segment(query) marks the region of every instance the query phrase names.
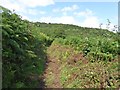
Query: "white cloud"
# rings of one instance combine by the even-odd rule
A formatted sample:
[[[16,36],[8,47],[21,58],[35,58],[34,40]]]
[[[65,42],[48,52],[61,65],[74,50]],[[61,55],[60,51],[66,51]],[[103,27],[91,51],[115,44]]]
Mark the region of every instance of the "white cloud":
[[[72,13],[74,14],[74,16],[70,16],[66,14],[68,13],[65,11],[74,10],[69,8],[71,7],[67,8],[69,7],[65,8],[65,7],[61,9],[56,8],[58,9],[53,9],[54,12],[58,12],[62,11],[60,12],[64,11],[63,14],[63,16],[61,17],[48,17],[50,18],[47,17],[41,18],[42,21],[56,23],[57,23],[72,24],[85,27],[97,28],[101,28],[99,26],[101,22],[100,23],[101,18],[99,18],[96,16],[95,16],[93,11],[89,9],[85,9],[85,11],[76,12]],[[114,26],[115,25],[111,24],[109,29],[110,31],[113,30]],[[106,24],[102,25],[103,30],[104,29],[108,29],[106,27]],[[82,20],[78,18],[82,18],[83,19],[84,17],[84,20],[80,21]],[[77,20],[75,16],[79,16],[77,18]]]
[[[46,14],[46,12],[44,11],[40,11],[37,13],[42,14]]]
[[[80,21],[73,16],[62,16],[60,17],[41,17],[40,20],[42,22],[50,23],[48,22],[55,23],[59,23],[68,24],[72,24],[80,26],[87,27],[99,28],[99,22],[98,18],[94,16],[90,17],[87,17],[85,20],[81,21]]]
[[[32,9],[28,9],[27,12],[28,14],[33,15],[37,15],[37,11]]]
[[[41,17],[39,21],[49,23],[58,23],[67,24],[71,24],[80,26],[85,27],[96,28],[100,28],[99,26],[100,24],[99,18],[95,17],[97,16],[92,16],[86,17],[83,21],[79,21],[77,18],[76,20],[74,16],[68,16],[54,17],[49,16],[47,17]],[[111,23],[110,27],[109,25],[109,31],[113,31],[114,27],[114,24]],[[101,28],[104,29],[108,29],[106,27],[106,24],[103,24]]]
[[[4,7],[7,8],[12,11],[12,10],[16,10],[14,11],[21,14],[22,13],[29,13],[33,15],[34,14],[36,14],[31,12],[37,12],[35,10],[31,11],[33,10],[29,10],[29,8],[34,8],[38,6],[45,6],[49,5],[54,4],[54,1],[52,0],[2,0],[0,4]],[[43,14],[46,13],[42,11],[42,13],[40,10],[39,14]]]
[[[78,5],[73,5],[71,6],[60,8],[53,9],[52,11],[56,13],[60,12],[61,13],[64,15],[67,15],[67,12],[72,12],[80,8],[79,7]]]
[[[52,12],[60,12],[60,9],[58,7],[57,9],[53,9]]]
[[[40,19],[44,21],[44,20],[46,21],[53,22],[54,20],[54,23],[58,23],[71,24],[77,25],[85,27],[88,27],[99,28],[99,19],[95,16],[94,15],[93,11],[89,9],[84,10],[86,11],[77,12],[73,13],[74,15],[79,16],[76,20],[75,16],[68,16],[66,13],[66,11],[70,11],[71,9],[71,11],[76,9],[79,8],[75,5],[74,5],[70,7],[65,7],[62,9],[55,9],[53,10],[57,12],[61,10],[62,13],[63,11],[63,16],[61,17],[56,17],[58,18],[52,17],[54,18],[50,17],[49,20],[46,20],[45,16],[44,19],[45,20],[42,19],[44,18]],[[82,22],[81,19],[78,18],[80,17],[84,18],[83,17],[85,18]]]
[[[23,15],[22,16],[23,21],[25,18],[25,20],[29,20],[30,22],[30,20],[27,16]]]
[[[88,16],[90,17],[87,16],[83,22],[82,21],[81,26],[86,27],[90,27],[99,28],[99,23],[100,25],[99,20],[96,16]]]
[[[65,7],[61,9],[62,12],[73,11],[78,9],[79,7],[77,5],[73,5],[70,7]]]
[[[52,0],[18,0],[18,2],[19,2],[25,6],[28,7],[34,7],[41,6],[45,6],[49,5],[54,4],[54,1]]]
[[[41,17],[40,20],[42,22],[50,23],[48,22],[55,23],[59,23],[68,24],[72,24],[76,23],[76,22],[75,18],[71,16],[67,16],[57,17],[53,17],[47,16],[49,17]]]
[[[34,7],[41,6],[45,6],[49,5],[54,4],[54,1],[52,0],[2,0],[1,3],[1,5],[11,10],[11,9],[20,10],[22,9],[20,8]]]
[[[43,11],[42,11],[34,9],[30,9],[26,10],[26,13],[31,15],[35,15],[44,14],[47,12]]]
[[[12,0],[2,0],[0,4],[6,8],[10,9],[9,10],[21,11],[24,10],[20,7],[19,3],[16,2]]]
[[[54,4],[53,0],[3,0],[0,2],[0,6],[1,5],[6,8],[7,8],[12,11],[15,10],[15,14],[16,13],[22,16],[22,19],[26,19],[31,21],[30,17],[28,16],[30,15],[34,15],[45,14],[46,12],[45,11],[41,11],[36,9],[31,9],[36,7],[39,6],[46,6],[52,4]]]
[[[93,15],[94,14],[90,9],[86,9],[85,11],[78,12],[74,12],[74,15],[78,16],[82,16],[87,17],[88,15],[88,17]]]

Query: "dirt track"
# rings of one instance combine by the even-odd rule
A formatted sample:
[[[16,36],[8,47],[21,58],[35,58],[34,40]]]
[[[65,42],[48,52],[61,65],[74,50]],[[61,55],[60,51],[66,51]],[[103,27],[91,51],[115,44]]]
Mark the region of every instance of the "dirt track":
[[[53,58],[48,55],[47,58],[48,59],[46,63],[46,68],[43,76],[44,78],[45,83],[46,81],[46,80],[49,76],[49,75],[51,72],[53,76],[51,76],[55,79],[52,79],[52,83],[48,84],[50,85],[45,85],[47,89],[48,88],[62,88],[61,84],[60,83],[60,68],[58,67],[60,67],[59,63],[57,59]]]

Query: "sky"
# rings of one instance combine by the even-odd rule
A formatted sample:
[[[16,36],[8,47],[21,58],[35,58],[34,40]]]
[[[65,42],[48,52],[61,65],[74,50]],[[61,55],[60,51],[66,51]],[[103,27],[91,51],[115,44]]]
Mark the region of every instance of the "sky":
[[[3,0],[0,2],[0,6],[1,5],[13,11],[14,9],[16,13],[22,16],[22,19],[26,19],[30,21],[37,22],[35,21],[41,22],[52,23],[56,23],[71,24],[80,26],[87,27],[99,28],[99,26],[102,22],[103,25],[101,27],[105,29],[106,28],[107,20],[108,19],[109,19],[111,23],[109,27],[111,31],[114,27],[114,25],[118,25],[118,1],[112,2],[113,0],[110,2],[103,2],[97,1],[99,2],[92,2],[95,1],[95,0],[87,2],[87,0],[83,1],[85,2],[79,0],[75,1],[67,0],[31,0]]]

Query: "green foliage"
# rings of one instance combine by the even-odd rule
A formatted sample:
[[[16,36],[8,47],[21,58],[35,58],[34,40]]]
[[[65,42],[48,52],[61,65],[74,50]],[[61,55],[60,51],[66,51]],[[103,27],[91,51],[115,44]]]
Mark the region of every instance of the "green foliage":
[[[104,38],[100,37],[97,39],[93,39],[95,38],[91,36],[90,38],[86,38],[88,37],[84,38],[78,37],[72,36],[74,37],[70,36],[72,37],[68,37],[64,39],[62,38],[58,38],[54,40],[54,43],[64,45],[69,45],[76,49],[77,51],[81,51],[83,52],[85,56],[91,55],[91,58],[92,56],[95,61],[96,59],[97,61],[99,57],[103,58],[101,59],[99,59],[100,60],[106,60],[111,59],[110,61],[116,58],[116,57],[118,53],[118,42],[114,40],[116,39],[110,38]],[[109,58],[110,55],[112,58]],[[93,53],[95,54],[90,54]]]
[[[3,10],[2,14],[1,12],[2,18],[2,22],[0,26],[1,26],[2,30],[2,43],[3,49],[2,53],[3,65],[2,72],[3,70],[3,88],[16,88],[31,87],[36,87],[37,84],[34,86],[34,81],[30,78],[31,74],[35,74],[40,75],[43,73],[44,70],[45,56],[46,58],[45,54],[44,49],[45,51],[44,42],[46,45],[47,41],[45,41],[41,38],[39,39],[35,37],[34,38],[34,33],[33,35],[29,32],[32,32],[31,28],[28,27],[29,23],[28,21],[25,21],[21,19],[18,15],[9,11]],[[39,34],[39,38],[40,37],[43,35]],[[33,26],[32,24],[31,26]],[[32,85],[31,83],[32,81]],[[46,40],[46,37],[45,38]],[[43,43],[40,43],[41,42]]]

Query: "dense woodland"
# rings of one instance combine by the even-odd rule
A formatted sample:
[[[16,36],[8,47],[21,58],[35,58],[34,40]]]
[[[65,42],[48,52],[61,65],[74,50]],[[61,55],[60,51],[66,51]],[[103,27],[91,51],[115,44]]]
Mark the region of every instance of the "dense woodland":
[[[15,13],[1,6],[1,10],[2,9],[0,13],[2,17],[2,23],[0,23],[0,25],[2,29],[2,75],[2,84],[3,88],[37,88],[41,79],[35,79],[35,77],[37,77],[41,78],[46,68],[46,62],[48,62],[50,57],[51,58],[57,61],[54,62],[58,62],[58,65],[60,69],[59,74],[59,82],[62,88],[117,88],[119,85],[119,79],[120,79],[118,71],[119,70],[118,65],[118,56],[120,53],[119,44],[120,42],[119,33],[114,33],[109,31],[105,29],[91,28],[82,27],[73,25],[63,24],[42,23],[38,22],[31,22],[27,20],[22,20],[20,15],[18,15]],[[46,78],[45,79],[44,78],[46,87],[54,86],[53,82],[54,82],[55,78],[54,77],[54,72],[50,72],[48,69]]]

